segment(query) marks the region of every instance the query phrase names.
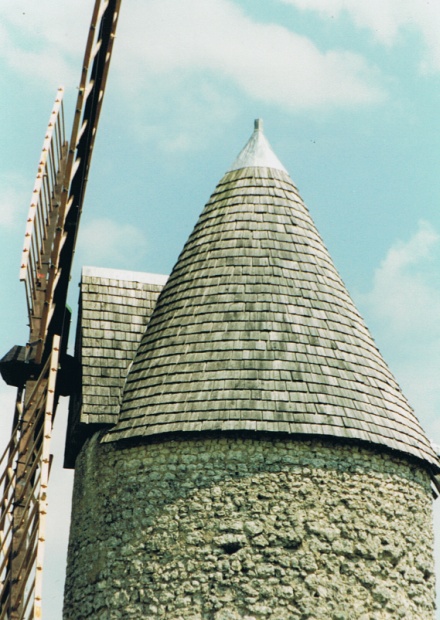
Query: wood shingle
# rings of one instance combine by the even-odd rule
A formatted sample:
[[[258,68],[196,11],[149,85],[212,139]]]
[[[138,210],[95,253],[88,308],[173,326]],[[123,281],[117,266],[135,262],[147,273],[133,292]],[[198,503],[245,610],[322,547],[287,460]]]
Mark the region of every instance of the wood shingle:
[[[204,209],[177,262],[156,306],[127,377],[119,419],[102,441],[116,441],[166,433],[216,430],[277,432],[326,436],[365,441],[410,454],[439,469],[439,461],[417,419],[382,357],[352,301],[294,184],[282,166],[267,166],[261,153],[244,167],[242,157],[221,180]]]
[[[156,302],[158,296],[167,278],[153,274],[88,267],[83,267],[80,287],[80,297],[78,327],[76,336],[75,355],[81,371],[81,376],[76,390],[70,401],[65,460],[66,466],[72,466],[77,453],[85,438],[99,426],[115,424],[118,418],[121,399],[121,392],[127,373]]]

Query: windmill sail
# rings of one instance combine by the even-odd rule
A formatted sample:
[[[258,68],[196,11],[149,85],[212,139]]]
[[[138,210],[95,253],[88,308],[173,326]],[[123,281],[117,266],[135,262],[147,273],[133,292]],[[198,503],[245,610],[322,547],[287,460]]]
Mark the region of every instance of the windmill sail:
[[[65,321],[65,305],[78,228],[85,194],[92,155],[103,99],[119,14],[120,0],[97,0],[94,8],[83,65],[71,137],[58,224],[54,241],[52,261],[54,275],[48,287],[46,299],[46,310],[50,324],[47,335],[63,332]]]
[[[0,483],[3,488],[2,508],[0,518],[1,545],[0,558],[0,570],[2,586],[0,618],[41,618],[42,567],[45,537],[44,528],[47,509],[47,489],[50,466],[49,448],[56,402],[55,389],[59,358],[59,337],[55,337],[51,354],[36,381],[27,384],[26,396],[22,398],[23,390],[19,389],[11,438],[0,461],[2,472]]]
[[[47,332],[48,316],[45,310],[46,294],[53,279],[53,265],[52,260],[53,246],[60,212],[62,188],[65,176],[68,144],[65,138],[63,102],[63,89],[59,88],[50,119],[42,150],[27,221],[20,273],[20,280],[25,283],[25,287],[30,333],[29,345],[32,349],[36,364],[40,363]]]
[[[15,346],[0,361],[0,371],[6,382],[18,388],[12,432],[0,463],[0,620],[30,620],[42,617],[41,600],[45,515],[47,511],[47,488],[51,460],[49,449],[51,432],[59,394],[69,394],[69,381],[62,377],[68,367],[67,344],[69,313],[66,304],[69,281],[79,223],[119,14],[120,0],[96,0],[87,42],[70,143],[65,140],[62,88],[58,91],[45,138],[27,221],[20,276],[24,283],[29,321],[29,338],[26,347]]]

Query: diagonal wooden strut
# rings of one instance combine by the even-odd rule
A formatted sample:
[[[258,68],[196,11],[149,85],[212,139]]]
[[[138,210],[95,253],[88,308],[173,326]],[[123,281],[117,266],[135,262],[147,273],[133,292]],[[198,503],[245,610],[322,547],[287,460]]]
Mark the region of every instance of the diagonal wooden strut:
[[[42,322],[47,326],[48,334],[63,332],[65,317],[65,303],[79,224],[87,183],[92,154],[102,105],[118,18],[121,0],[96,0],[86,49],[66,166],[65,183],[62,194],[58,223],[55,236],[51,261],[54,276],[49,280]]]

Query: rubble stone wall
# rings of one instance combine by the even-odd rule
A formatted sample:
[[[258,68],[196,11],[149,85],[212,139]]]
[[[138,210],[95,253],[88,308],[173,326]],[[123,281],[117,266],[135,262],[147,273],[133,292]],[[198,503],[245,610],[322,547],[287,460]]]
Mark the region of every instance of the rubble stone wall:
[[[307,620],[432,620],[434,616],[434,589],[432,505],[428,473],[400,457],[356,446],[323,441],[216,437],[166,441],[127,447],[116,444],[100,444],[98,435],[87,442],[77,460],[65,599],[64,620],[130,620],[236,620],[240,619]]]

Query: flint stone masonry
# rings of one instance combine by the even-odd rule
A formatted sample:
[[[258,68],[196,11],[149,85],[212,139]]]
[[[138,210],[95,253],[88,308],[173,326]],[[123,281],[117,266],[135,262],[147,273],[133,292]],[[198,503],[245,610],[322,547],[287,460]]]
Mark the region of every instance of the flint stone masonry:
[[[390,453],[378,453],[375,448],[321,441],[264,438],[200,437],[130,445],[101,443],[97,434],[86,443],[77,459],[64,610],[64,620],[99,619],[236,620],[241,619],[308,620],[433,620],[434,607],[433,540],[429,475],[418,465]]]

